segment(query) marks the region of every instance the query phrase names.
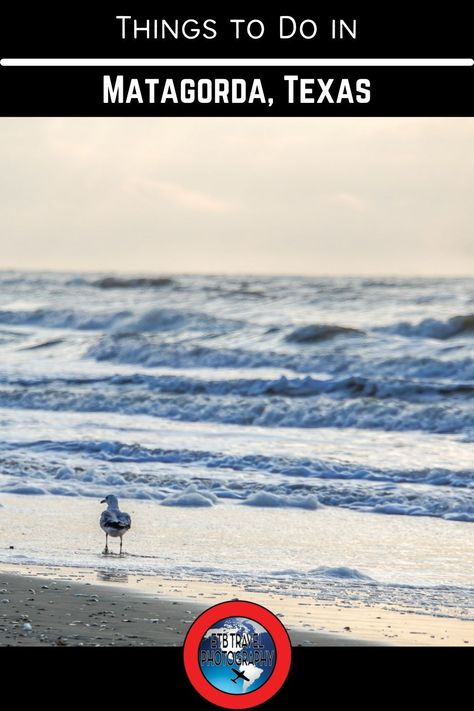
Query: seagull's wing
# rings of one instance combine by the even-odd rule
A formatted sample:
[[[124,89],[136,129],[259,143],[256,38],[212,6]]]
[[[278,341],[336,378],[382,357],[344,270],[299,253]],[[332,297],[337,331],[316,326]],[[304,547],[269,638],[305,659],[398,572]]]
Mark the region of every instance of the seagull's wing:
[[[103,527],[107,527],[119,530],[128,530],[131,525],[131,520],[129,515],[122,512],[106,510],[102,512],[100,520],[100,525]]]
[[[100,523],[102,526],[109,525],[117,521],[115,514],[108,510],[104,510],[101,515],[100,519]]]
[[[124,527],[129,528],[131,527],[131,518],[129,514],[124,512],[120,512],[119,511],[118,516],[119,521]]]

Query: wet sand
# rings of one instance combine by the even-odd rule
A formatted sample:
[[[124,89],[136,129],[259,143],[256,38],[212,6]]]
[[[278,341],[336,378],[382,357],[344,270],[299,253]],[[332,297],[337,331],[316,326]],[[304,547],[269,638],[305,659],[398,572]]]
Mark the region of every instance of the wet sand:
[[[251,600],[268,608],[280,617],[288,630],[293,645],[312,646],[407,645],[414,646],[474,646],[474,621],[432,616],[408,610],[396,610],[380,605],[349,604],[335,600],[332,605],[309,597],[294,597],[252,592],[230,582],[212,583],[191,579],[174,579],[161,576],[125,575],[77,568],[9,565],[0,565],[0,646],[181,646],[192,621],[207,607],[231,599]]]
[[[98,585],[10,573],[0,573],[0,646],[181,646],[191,623],[207,606],[178,599],[174,600],[126,589],[118,585]],[[335,635],[316,634],[305,631],[289,630],[293,645],[351,645],[358,644],[357,640],[340,638]]]
[[[58,583],[99,585],[99,601],[115,596],[100,619],[83,617],[94,611],[94,601],[81,610],[74,595],[64,605],[64,629],[55,631],[52,623],[45,623],[48,643],[64,634],[85,632],[90,643],[118,643],[140,644],[123,635],[135,635],[146,644],[179,644],[184,632],[177,633],[186,623],[146,623],[140,632],[131,631],[131,622],[124,623],[109,614],[127,598],[126,606],[134,605],[146,619],[169,619],[169,611],[201,609],[232,598],[257,602],[279,615],[288,630],[299,630],[301,644],[351,644],[360,640],[374,644],[474,646],[474,605],[471,591],[473,547],[457,522],[422,521],[412,516],[409,538],[402,536],[406,525],[401,516],[381,517],[329,508],[301,516],[297,510],[258,508],[225,505],[207,508],[156,507],[156,502],[132,500],[126,503],[135,525],[126,542],[126,555],[117,556],[118,542],[113,540],[109,557],[101,553],[105,538],[98,525],[100,503],[79,497],[37,496],[1,495],[0,538],[0,572],[50,579],[42,581],[52,590]],[[389,569],[403,563],[408,580],[418,568],[423,573],[425,559],[429,570],[436,566],[440,573],[427,587],[377,584],[373,566]],[[52,605],[34,585],[27,585],[11,615],[9,603],[0,603],[0,621],[18,630],[18,615],[36,613],[27,590],[32,586],[48,607]],[[292,577],[293,561],[296,569],[332,568],[339,562],[350,567],[323,583],[316,578]],[[95,641],[97,622],[106,632],[114,623],[115,635]],[[230,538],[222,534],[228,528],[229,516],[238,516],[238,525]],[[373,574],[375,584],[357,581],[358,572]],[[443,581],[460,589],[454,593],[437,590]],[[442,551],[435,549],[436,542],[446,533]],[[419,545],[415,553],[409,542],[416,537]],[[253,526],[253,542],[250,547],[247,532]],[[282,527],[293,532],[290,538],[281,535]],[[121,619],[140,618],[125,611]],[[42,627],[43,609],[35,620]],[[465,559],[457,570],[461,550]],[[11,599],[11,594],[0,594],[0,599]],[[239,574],[240,568],[257,574]],[[90,593],[89,585],[77,595]]]

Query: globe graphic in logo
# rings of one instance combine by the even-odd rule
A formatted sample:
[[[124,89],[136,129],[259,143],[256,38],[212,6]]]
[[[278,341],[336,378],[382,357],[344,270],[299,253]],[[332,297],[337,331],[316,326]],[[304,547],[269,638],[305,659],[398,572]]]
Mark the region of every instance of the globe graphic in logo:
[[[263,686],[271,676],[276,664],[276,649],[272,637],[262,625],[253,620],[242,617],[227,617],[214,624],[203,636],[198,651],[200,668],[207,681],[220,691],[235,695],[250,693]]]

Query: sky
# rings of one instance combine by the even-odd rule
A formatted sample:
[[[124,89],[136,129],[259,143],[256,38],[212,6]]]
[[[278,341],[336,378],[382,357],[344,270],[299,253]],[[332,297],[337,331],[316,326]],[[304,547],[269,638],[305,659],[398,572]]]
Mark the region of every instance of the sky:
[[[213,273],[339,275],[474,275],[474,118],[254,118],[196,119],[184,118],[124,119],[0,119],[0,269],[8,269],[158,273]]]

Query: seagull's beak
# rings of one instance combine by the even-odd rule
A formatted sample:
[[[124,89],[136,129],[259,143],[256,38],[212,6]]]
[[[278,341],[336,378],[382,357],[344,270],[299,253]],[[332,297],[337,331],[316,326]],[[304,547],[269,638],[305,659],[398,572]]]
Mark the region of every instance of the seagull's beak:
[[[106,500],[104,499],[100,501],[101,504],[106,503]]]

